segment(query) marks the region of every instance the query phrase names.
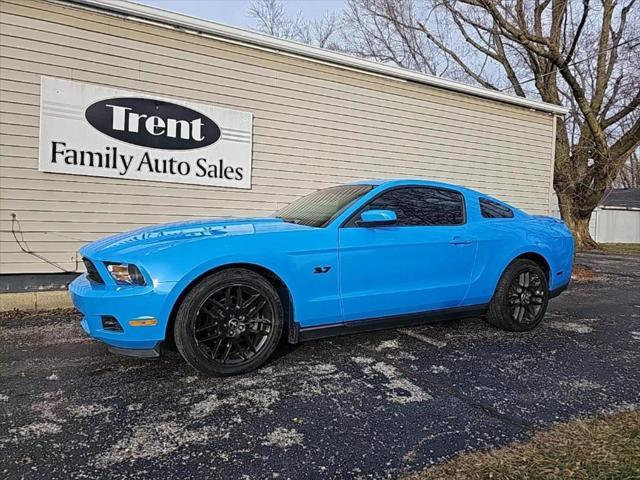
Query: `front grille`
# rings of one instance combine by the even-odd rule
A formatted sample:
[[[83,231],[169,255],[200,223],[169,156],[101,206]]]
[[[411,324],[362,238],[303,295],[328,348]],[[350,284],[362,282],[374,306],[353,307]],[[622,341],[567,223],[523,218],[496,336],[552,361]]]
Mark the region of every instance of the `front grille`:
[[[103,280],[95,266],[91,260],[83,258],[83,262],[85,266],[87,273],[87,278],[92,282],[98,284],[104,284]]]

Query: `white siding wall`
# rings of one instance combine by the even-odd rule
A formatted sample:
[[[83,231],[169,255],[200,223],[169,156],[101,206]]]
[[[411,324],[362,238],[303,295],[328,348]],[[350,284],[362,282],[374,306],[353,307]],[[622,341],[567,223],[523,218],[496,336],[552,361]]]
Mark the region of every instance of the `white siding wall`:
[[[590,232],[594,240],[601,243],[632,243],[636,244],[640,243],[640,210],[623,209],[612,207],[606,208],[597,208],[593,213],[590,222]]]
[[[20,251],[11,234],[11,214],[15,212],[31,249],[72,270],[78,246],[104,235],[149,224],[186,218],[225,215],[266,215],[283,205],[315,189],[357,179],[418,176],[457,183],[490,193],[538,215],[549,211],[553,118],[550,114],[339,67],[263,49],[253,48],[67,5],[37,0],[3,0],[0,4],[1,47],[0,52],[0,273],[55,272],[54,268]],[[37,171],[40,75],[65,78],[254,112],[253,184],[251,191],[197,186],[42,173]]]

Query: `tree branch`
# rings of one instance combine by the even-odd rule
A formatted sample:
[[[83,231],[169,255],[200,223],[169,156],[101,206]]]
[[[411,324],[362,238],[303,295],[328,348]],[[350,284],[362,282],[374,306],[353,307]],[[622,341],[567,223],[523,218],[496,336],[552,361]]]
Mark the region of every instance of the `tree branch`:
[[[640,117],[636,119],[636,120],[633,126],[617,141],[612,145],[610,150],[611,164],[609,168],[617,174],[619,169],[633,151],[640,146]]]
[[[421,30],[429,40],[458,64],[465,72],[468,75],[481,85],[492,90],[499,90],[498,88],[477,74],[467,65],[463,61],[455,52],[438,39],[419,21],[417,24]]]
[[[574,54],[580,38],[588,16],[589,10],[589,0],[583,0],[583,13],[580,22],[578,26],[571,45],[565,58],[565,63],[570,63],[572,59]]]
[[[633,99],[623,108],[611,116],[607,118],[602,121],[602,128],[605,129],[609,127],[618,122],[628,115],[634,112],[640,105],[640,91],[638,91]]]
[[[608,62],[607,55],[612,18],[615,6],[612,0],[603,0],[603,8],[601,29],[598,44],[595,73],[596,77],[594,90],[591,102],[591,108],[596,111],[600,109],[605,94],[608,81],[607,74],[607,68]]]

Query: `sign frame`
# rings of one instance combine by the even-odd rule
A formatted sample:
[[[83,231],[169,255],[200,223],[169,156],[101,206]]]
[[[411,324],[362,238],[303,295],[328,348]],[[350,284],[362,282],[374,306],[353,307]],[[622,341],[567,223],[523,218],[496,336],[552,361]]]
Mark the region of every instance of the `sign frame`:
[[[41,76],[39,146],[39,168],[41,172],[134,180],[248,189],[252,189],[253,114],[195,102],[57,78]]]

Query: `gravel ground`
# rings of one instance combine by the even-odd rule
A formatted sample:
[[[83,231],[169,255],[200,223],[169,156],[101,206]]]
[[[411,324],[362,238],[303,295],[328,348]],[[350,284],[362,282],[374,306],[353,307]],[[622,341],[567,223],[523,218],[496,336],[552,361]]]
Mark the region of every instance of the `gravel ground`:
[[[0,477],[7,478],[274,478],[386,478],[421,469],[463,451],[494,448],[530,436],[533,431],[573,418],[638,408],[640,393],[640,256],[580,255],[577,262],[593,267],[598,275],[597,281],[574,283],[568,291],[552,301],[545,322],[533,332],[516,334],[499,331],[476,319],[433,324],[417,328],[357,335],[282,347],[266,367],[247,375],[222,379],[200,378],[176,356],[154,361],[111,356],[103,345],[84,337],[77,315],[68,312],[20,313],[0,316]]]

